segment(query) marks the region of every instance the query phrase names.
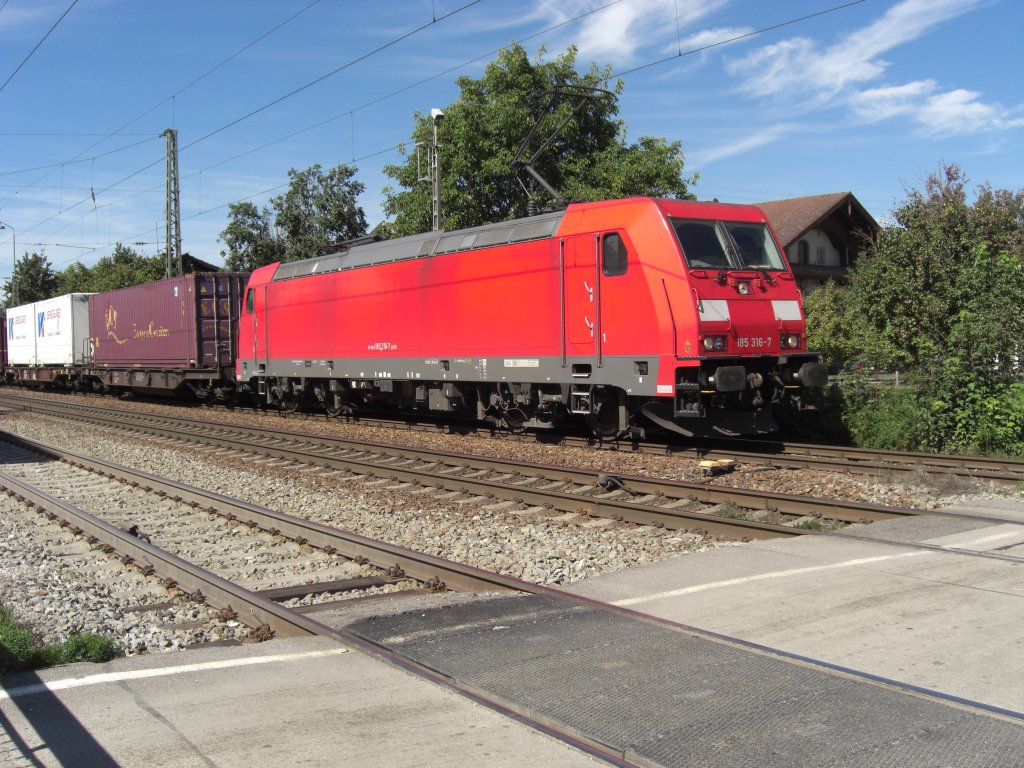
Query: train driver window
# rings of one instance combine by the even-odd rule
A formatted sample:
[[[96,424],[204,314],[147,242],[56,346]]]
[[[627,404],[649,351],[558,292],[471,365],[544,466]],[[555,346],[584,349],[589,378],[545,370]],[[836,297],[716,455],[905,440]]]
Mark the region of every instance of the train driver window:
[[[602,271],[605,276],[618,276],[626,273],[628,264],[628,252],[624,242],[618,233],[606,233],[602,239]]]
[[[254,311],[254,288],[249,288],[246,293],[245,302],[245,312],[248,314],[252,314]]]

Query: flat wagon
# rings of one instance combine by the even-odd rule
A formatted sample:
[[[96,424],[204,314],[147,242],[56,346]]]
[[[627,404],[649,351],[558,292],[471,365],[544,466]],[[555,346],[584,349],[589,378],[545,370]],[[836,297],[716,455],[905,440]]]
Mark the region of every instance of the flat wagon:
[[[7,344],[9,365],[16,371],[16,379],[29,384],[69,386],[76,376],[75,366],[81,365],[87,355],[89,331],[87,302],[89,294],[73,293],[13,308],[7,310]]]
[[[240,303],[248,273],[222,272],[189,274],[93,295],[89,299],[90,348],[85,373],[91,387],[96,391],[132,392],[165,394],[179,392],[205,399],[227,398],[231,395]]]

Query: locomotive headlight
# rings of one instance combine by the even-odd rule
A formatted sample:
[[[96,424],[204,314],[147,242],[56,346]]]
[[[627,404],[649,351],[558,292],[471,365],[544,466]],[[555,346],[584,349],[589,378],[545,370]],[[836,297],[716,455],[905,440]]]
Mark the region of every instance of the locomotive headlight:
[[[736,285],[739,295],[749,295],[751,292],[751,284],[746,281],[739,281]]]
[[[703,345],[706,351],[722,351],[726,349],[727,343],[726,336],[720,335],[714,336],[705,336],[703,340]]]
[[[783,334],[780,338],[780,347],[783,349],[794,349],[798,347],[799,343],[799,336],[795,334]]]

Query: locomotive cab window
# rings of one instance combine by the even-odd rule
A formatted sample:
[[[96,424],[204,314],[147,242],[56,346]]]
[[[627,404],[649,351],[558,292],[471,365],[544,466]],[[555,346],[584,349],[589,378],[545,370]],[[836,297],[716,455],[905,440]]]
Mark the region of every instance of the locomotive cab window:
[[[254,288],[249,288],[246,293],[245,302],[245,312],[248,314],[252,314],[254,311]]]
[[[618,233],[608,233],[602,237],[602,271],[605,276],[620,276],[626,273],[628,265],[628,252],[624,242]]]
[[[739,222],[708,220],[685,220],[672,218],[671,223],[683,252],[687,266],[692,269],[721,269],[786,271],[786,265],[781,253],[767,225],[757,222]]]

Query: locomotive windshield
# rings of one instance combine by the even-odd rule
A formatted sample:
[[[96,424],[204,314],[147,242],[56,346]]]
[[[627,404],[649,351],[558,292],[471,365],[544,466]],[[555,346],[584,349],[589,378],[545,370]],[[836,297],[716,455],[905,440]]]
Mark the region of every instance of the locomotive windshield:
[[[669,218],[681,246],[687,266],[692,269],[740,269],[786,271],[785,262],[767,226],[762,223]]]

